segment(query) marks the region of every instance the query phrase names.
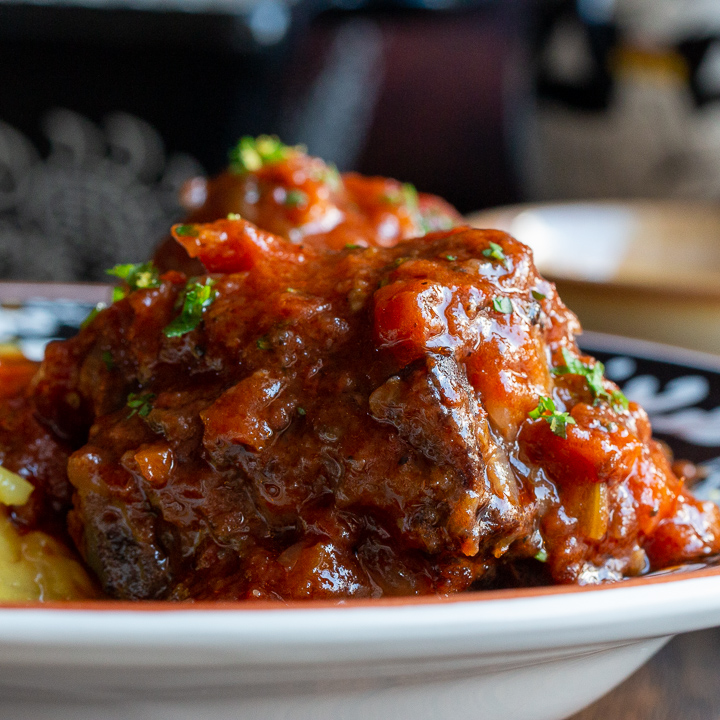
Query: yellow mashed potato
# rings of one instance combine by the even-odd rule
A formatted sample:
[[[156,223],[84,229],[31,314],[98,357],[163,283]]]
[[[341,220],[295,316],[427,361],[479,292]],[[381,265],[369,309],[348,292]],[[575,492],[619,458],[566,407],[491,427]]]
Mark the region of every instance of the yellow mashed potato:
[[[65,546],[47,534],[37,531],[22,534],[18,532],[10,519],[5,505],[22,505],[27,501],[32,491],[32,485],[23,478],[0,466],[0,601],[26,601],[77,600],[97,597],[98,593],[92,581],[82,566]]]

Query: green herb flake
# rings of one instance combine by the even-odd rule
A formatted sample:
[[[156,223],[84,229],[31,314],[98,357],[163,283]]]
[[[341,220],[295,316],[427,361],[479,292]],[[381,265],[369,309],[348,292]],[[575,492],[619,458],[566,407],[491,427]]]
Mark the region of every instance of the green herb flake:
[[[546,299],[546,295],[538,291],[533,289],[531,292],[532,292],[532,296],[535,300],[540,301]]]
[[[273,347],[267,335],[262,335],[256,342],[256,344],[259,349],[264,351],[269,350]]]
[[[137,414],[144,419],[152,411],[152,404],[156,397],[154,393],[148,392],[146,393],[130,393],[127,398],[127,407],[131,409],[128,419]]]
[[[456,224],[453,218],[441,212],[435,208],[431,208],[419,213],[419,223],[424,234],[439,231],[444,231],[452,229]]]
[[[335,164],[331,163],[327,167],[326,171],[323,173],[322,180],[325,183],[333,190],[338,190],[342,184],[342,178]]]
[[[565,439],[567,434],[567,425],[575,425],[576,421],[572,418],[568,412],[559,412],[556,408],[554,401],[550,397],[540,396],[537,407],[527,414],[532,419],[543,419],[549,424],[552,432],[563,439]]]
[[[497,297],[493,299],[493,309],[498,312],[505,314],[509,314],[513,313],[514,309],[512,302],[508,297]]]
[[[286,192],[284,200],[284,205],[291,207],[297,207],[307,205],[308,201],[308,195],[304,191],[297,189],[291,189]]]
[[[358,244],[347,243],[345,246],[345,249],[353,250],[356,249],[365,249],[365,246]]]
[[[174,233],[179,236],[184,237],[199,237],[199,232],[196,225],[190,224],[182,224],[174,227]]]
[[[443,256],[445,259],[451,262],[453,262],[457,260],[457,256],[449,254],[447,254]]]
[[[410,208],[415,209],[419,208],[419,195],[414,185],[410,183],[403,183],[402,188],[402,197],[404,201]]]
[[[256,138],[249,136],[242,137],[236,146],[232,148],[229,154],[230,164],[230,170],[235,173],[240,174],[255,172],[267,165],[285,161],[293,151],[304,151],[304,148],[288,146],[281,142],[277,136],[261,135]]]
[[[574,374],[584,377],[595,401],[606,401],[617,411],[628,409],[628,401],[624,394],[618,389],[609,394],[604,388],[604,364],[598,360],[592,365],[582,362],[571,354],[567,349],[563,347],[562,354],[565,365],[553,368],[552,373],[556,375]]]
[[[130,292],[140,289],[145,289],[156,288],[160,286],[159,272],[152,262],[144,262],[146,263],[128,264],[119,264],[106,271],[106,274],[116,277],[124,281],[128,289],[121,287],[114,288],[113,293],[113,302],[123,299]]]
[[[629,401],[627,397],[620,390],[616,390],[611,393],[610,398],[610,403],[616,411],[624,410],[628,410],[629,406]]]
[[[303,408],[298,406],[297,411],[300,416],[305,416],[306,414],[306,410]]]
[[[102,359],[108,371],[115,369],[115,364],[114,359],[110,351],[105,350],[102,354]]]
[[[398,205],[406,205],[409,209],[417,211],[419,207],[419,195],[414,185],[410,183],[403,183],[400,188],[386,193],[381,196],[381,201],[389,204]]]
[[[227,215],[227,219],[233,221],[238,221],[242,220],[242,216],[238,213],[230,213]]]
[[[546,550],[542,549],[536,553],[534,557],[534,559],[538,561],[543,563],[547,562],[548,558],[548,554]]]
[[[494,242],[489,242],[490,247],[482,251],[482,253],[484,256],[500,262],[505,266],[507,259],[501,246]]]
[[[395,267],[398,267],[406,262],[410,258],[404,257],[399,257],[394,260],[394,263]]]
[[[164,333],[168,338],[181,336],[193,330],[200,324],[205,309],[210,306],[215,299],[216,293],[213,287],[216,282],[209,277],[204,284],[196,282],[189,282],[186,287],[181,314],[165,327]]]
[[[107,307],[105,303],[101,302],[96,305],[90,312],[86,318],[82,321],[81,325],[81,329],[85,329],[87,327],[91,325],[94,320],[101,311]]]

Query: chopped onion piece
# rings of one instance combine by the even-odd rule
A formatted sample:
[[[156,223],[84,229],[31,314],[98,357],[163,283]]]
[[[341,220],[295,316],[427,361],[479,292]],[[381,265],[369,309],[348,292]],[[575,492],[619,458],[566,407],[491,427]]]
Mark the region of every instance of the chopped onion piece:
[[[604,483],[595,483],[590,486],[584,505],[582,517],[582,529],[587,537],[593,540],[599,540],[603,538],[607,531],[609,516],[607,485]]]

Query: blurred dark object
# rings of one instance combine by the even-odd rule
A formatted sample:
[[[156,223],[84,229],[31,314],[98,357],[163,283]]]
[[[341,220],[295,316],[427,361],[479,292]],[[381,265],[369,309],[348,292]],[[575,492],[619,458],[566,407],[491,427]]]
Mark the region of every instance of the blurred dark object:
[[[591,111],[606,109],[612,92],[612,78],[610,70],[610,56],[617,43],[617,31],[612,14],[589,16],[581,13],[581,4],[573,0],[551,0],[538,4],[538,15],[535,27],[536,85],[538,97],[557,101],[577,108]]]
[[[44,152],[48,144],[41,127],[47,111],[58,107],[71,109],[98,124],[107,114],[119,111],[133,114],[151,124],[160,134],[169,151],[190,153],[212,172],[225,165],[228,148],[240,134],[275,131],[278,85],[289,43],[290,16],[277,9],[278,17],[253,33],[253,14],[230,15],[189,13],[5,4],[0,5],[0,119],[22,131]],[[272,7],[289,9],[279,0],[260,0],[247,6]]]
[[[288,96],[291,109],[285,116],[285,135],[293,142],[306,142],[310,151],[336,163],[342,169],[355,169],[366,174],[379,174],[413,182],[422,190],[441,195],[463,212],[519,199],[517,168],[526,143],[532,91],[529,45],[530,17],[528,2],[506,0],[463,11],[397,13],[325,14],[299,40],[288,69]]]
[[[178,185],[195,172],[215,173],[225,166],[228,148],[243,134],[276,133],[350,169],[397,177],[427,191],[440,194],[464,211],[518,200],[517,158],[522,156],[530,107],[529,0],[346,0],[291,3],[285,0],[197,0],[174,3],[136,0],[131,10],[97,1],[95,6],[0,2],[0,278],[99,279],[108,263],[146,258],[157,234],[183,212],[176,200]]]

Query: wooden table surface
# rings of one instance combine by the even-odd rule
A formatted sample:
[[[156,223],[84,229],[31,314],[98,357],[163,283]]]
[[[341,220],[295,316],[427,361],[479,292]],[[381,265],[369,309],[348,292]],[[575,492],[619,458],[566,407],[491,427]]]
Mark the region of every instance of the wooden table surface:
[[[617,688],[585,710],[573,716],[570,720],[720,720],[720,628],[678,636],[669,642],[653,659]]]

